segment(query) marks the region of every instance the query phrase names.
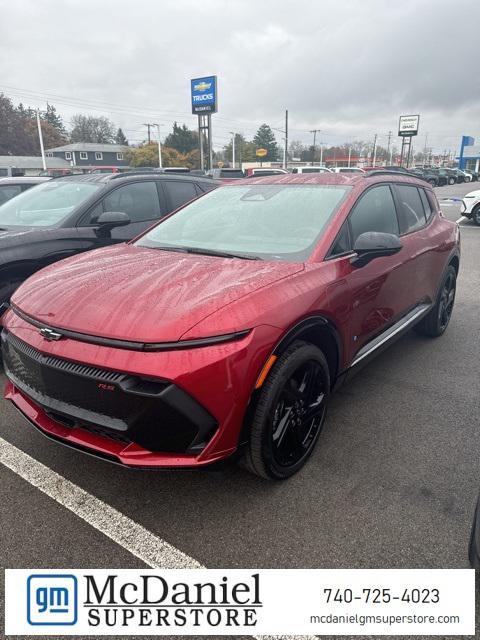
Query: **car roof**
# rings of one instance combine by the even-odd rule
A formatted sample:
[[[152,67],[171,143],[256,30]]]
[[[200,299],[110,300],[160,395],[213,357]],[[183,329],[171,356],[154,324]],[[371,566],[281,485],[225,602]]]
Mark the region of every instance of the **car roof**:
[[[45,181],[50,181],[51,179],[50,177],[36,176],[19,176],[15,177],[4,177],[0,178],[0,184],[36,184]]]
[[[90,182],[107,184],[111,182],[117,184],[132,181],[137,181],[140,177],[146,180],[167,180],[190,181],[208,185],[217,184],[214,180],[202,176],[194,175],[187,173],[178,174],[172,173],[163,173],[159,171],[130,171],[132,172],[116,173],[80,174],[61,176],[52,179],[55,181],[70,182]]]
[[[422,180],[413,176],[399,172],[378,170],[376,171],[361,173],[320,173],[302,174],[280,174],[254,178],[249,178],[237,180],[234,185],[223,185],[226,187],[244,185],[299,185],[303,184],[314,185],[335,185],[356,186],[364,184],[367,186],[374,183],[391,182],[413,183],[423,187],[428,187],[428,184]]]

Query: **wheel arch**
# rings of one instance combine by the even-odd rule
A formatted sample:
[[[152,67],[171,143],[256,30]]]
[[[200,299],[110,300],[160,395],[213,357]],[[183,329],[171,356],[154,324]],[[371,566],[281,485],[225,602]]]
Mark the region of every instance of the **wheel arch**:
[[[279,356],[296,340],[303,340],[312,344],[321,349],[324,354],[328,364],[330,373],[331,385],[333,385],[340,369],[342,353],[342,346],[339,332],[335,326],[329,319],[322,315],[315,315],[302,320],[288,330],[277,344],[272,353],[274,355]]]

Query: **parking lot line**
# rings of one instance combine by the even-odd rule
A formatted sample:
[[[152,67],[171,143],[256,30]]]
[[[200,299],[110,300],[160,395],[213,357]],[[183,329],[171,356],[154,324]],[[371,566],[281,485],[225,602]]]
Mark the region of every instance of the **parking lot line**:
[[[174,547],[103,501],[90,494],[12,444],[0,437],[0,463],[83,520],[153,569],[198,569],[205,568],[202,564]],[[256,636],[257,640],[315,640],[317,636]]]
[[[87,492],[0,437],[0,462],[32,485],[57,502],[151,567],[167,569],[202,568],[201,564],[166,542],[106,503]]]
[[[462,215],[462,216],[455,221],[458,224],[463,221],[469,220],[468,219],[468,218]]]

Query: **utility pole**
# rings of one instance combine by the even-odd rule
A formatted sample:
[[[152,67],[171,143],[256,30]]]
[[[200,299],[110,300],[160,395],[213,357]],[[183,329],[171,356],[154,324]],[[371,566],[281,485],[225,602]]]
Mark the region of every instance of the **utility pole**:
[[[42,158],[43,169],[46,170],[47,168],[45,154],[44,148],[42,131],[41,126],[39,110],[37,109],[36,113],[37,119],[37,123],[39,139],[40,146]]]
[[[151,136],[150,131],[151,127],[156,126],[154,123],[144,123],[144,126],[146,126],[148,131],[148,144],[151,144]]]
[[[319,129],[313,129],[315,130],[310,130],[310,133],[313,133],[314,136],[313,141],[312,164],[313,166],[315,158],[316,138],[316,134],[321,132],[321,130]]]
[[[162,165],[162,155],[161,140],[160,127],[161,125],[157,123],[153,123],[148,126],[155,126],[157,127],[158,139],[158,150],[159,168],[163,168]]]
[[[425,136],[425,140],[423,154],[423,163],[425,166],[426,160],[427,150],[428,132],[427,132]]]
[[[348,167],[352,166],[351,165],[351,153],[352,147],[353,146],[349,145],[348,162]]]
[[[377,134],[375,134],[374,139],[372,151],[372,166],[375,167],[376,160],[377,142]]]
[[[286,110],[285,113],[285,148],[284,157],[283,168],[285,169],[287,168],[288,158],[288,110]]]
[[[232,167],[235,168],[235,139],[236,133],[234,132],[229,132],[232,136]]]
[[[389,131],[388,133],[387,146],[387,157],[388,157],[390,150],[390,146],[392,134],[392,131]],[[390,158],[390,166],[392,162],[391,161],[391,155]]]

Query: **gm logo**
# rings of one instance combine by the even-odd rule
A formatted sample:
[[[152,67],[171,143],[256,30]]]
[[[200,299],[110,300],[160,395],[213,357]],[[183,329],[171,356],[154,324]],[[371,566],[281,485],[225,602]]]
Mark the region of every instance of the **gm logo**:
[[[27,580],[27,620],[30,625],[59,625],[66,626],[76,624],[78,609],[78,588],[77,579],[74,575],[64,574],[35,574],[29,576]]]

